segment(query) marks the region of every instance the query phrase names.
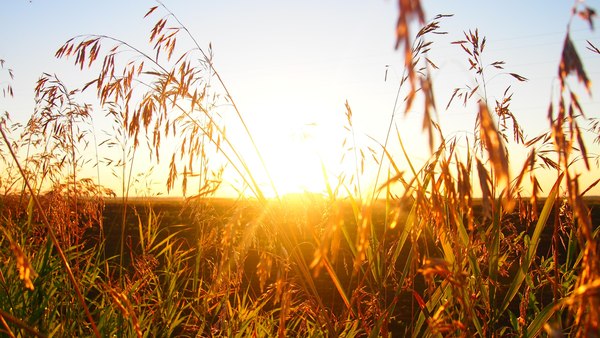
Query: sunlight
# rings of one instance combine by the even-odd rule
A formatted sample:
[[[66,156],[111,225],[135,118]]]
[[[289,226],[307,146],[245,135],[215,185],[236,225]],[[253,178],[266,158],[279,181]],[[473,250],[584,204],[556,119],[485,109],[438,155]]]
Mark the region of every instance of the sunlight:
[[[426,5],[424,0],[375,1],[236,2],[234,11],[223,2],[159,1],[138,11],[134,1],[65,1],[55,4],[48,1],[6,1],[0,16],[0,40],[5,48],[0,55],[0,216],[0,319],[2,336],[251,336],[283,337],[376,336],[597,336],[599,332],[600,247],[600,120],[594,114],[600,107],[590,83],[599,80],[600,57],[600,42],[592,31],[596,11],[580,0],[572,6],[558,1],[540,11],[540,3]],[[75,65],[62,69],[43,61],[51,55]],[[438,15],[428,22],[429,10],[460,15]],[[509,63],[501,55],[513,55]]]
[[[311,114],[292,114],[285,116],[271,117],[270,123],[261,125],[257,130],[259,147],[267,168],[275,186],[276,193],[271,187],[266,177],[260,177],[260,186],[265,197],[271,197],[306,193],[327,194],[327,182],[336,196],[361,193],[361,188],[370,191],[373,187],[377,167],[373,159],[381,154],[371,152],[367,147],[354,151],[352,138],[356,137],[359,143],[368,141],[360,130],[351,130],[347,125],[346,117],[341,112],[336,115],[323,112]],[[258,162],[253,162],[253,168],[261,168]],[[356,180],[359,170],[361,178]]]
[[[314,124],[304,124],[299,127],[289,126],[274,131],[270,134],[269,145],[261,149],[279,196],[308,192],[315,193],[321,193],[326,190],[325,179],[321,166],[326,164],[323,159],[323,155],[326,151],[328,144],[322,144],[323,149],[319,149],[319,143],[318,126]],[[275,192],[265,188],[266,197],[275,197]]]
[[[341,169],[339,166],[343,141],[347,131],[342,128],[344,115],[338,114],[332,109],[333,113],[326,110],[310,113],[290,112],[290,114],[268,114],[268,123],[262,123],[252,126],[255,132],[257,143],[276,190],[273,190],[265,175],[258,178],[263,194],[267,197],[283,196],[289,194],[310,193],[325,194],[327,190],[326,179],[333,186]],[[253,159],[252,168],[261,168],[260,163]],[[260,169],[254,172],[262,172]]]

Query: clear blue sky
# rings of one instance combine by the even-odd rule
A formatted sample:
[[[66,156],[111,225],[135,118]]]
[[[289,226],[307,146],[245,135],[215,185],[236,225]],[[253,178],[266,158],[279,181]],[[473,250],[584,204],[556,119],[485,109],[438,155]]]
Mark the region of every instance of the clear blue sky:
[[[361,144],[372,146],[366,134],[382,142],[393,107],[403,63],[402,54],[394,50],[397,2],[389,0],[307,1],[164,1],[190,30],[203,48],[212,42],[216,65],[249,123],[278,181],[291,185],[282,190],[313,189],[320,175],[319,158],[332,166],[338,162],[344,122],[344,103],[347,99],[353,109],[355,132]],[[442,21],[442,29],[450,33],[437,39],[429,57],[440,67],[434,78],[442,126],[448,135],[472,131],[473,107],[444,109],[454,87],[474,84],[466,75],[467,63],[459,47],[449,42],[462,39],[462,31],[477,28],[487,39],[486,61],[505,60],[507,71],[519,73],[530,80],[520,84],[503,75],[492,78],[488,91],[491,99],[500,98],[507,84],[514,84],[513,111],[521,121],[529,137],[547,130],[546,111],[555,83],[559,57],[573,1],[445,1],[423,0],[428,18],[441,14],[455,14]],[[46,1],[4,0],[0,6],[0,56],[14,72],[15,99],[1,101],[0,110],[9,112],[15,121],[26,121],[33,107],[33,86],[42,72],[55,73],[74,89],[95,75],[81,72],[70,61],[53,59],[55,50],[72,36],[89,33],[110,35],[145,47],[152,21],[141,18],[153,1]],[[395,121],[415,158],[426,159],[428,155],[425,138],[420,133],[421,115],[417,109],[405,118],[400,113]],[[584,22],[577,20],[572,27],[572,35],[593,83],[600,83],[600,57],[585,50],[585,39],[600,44],[598,32],[590,32]],[[582,95],[589,116],[599,116],[598,93],[591,98]],[[600,1],[588,1],[589,5],[600,10]],[[314,162],[313,166],[305,167],[299,162]],[[285,154],[283,149],[294,149],[294,154]],[[390,69],[385,81],[386,64]],[[300,139],[312,139],[307,143]]]

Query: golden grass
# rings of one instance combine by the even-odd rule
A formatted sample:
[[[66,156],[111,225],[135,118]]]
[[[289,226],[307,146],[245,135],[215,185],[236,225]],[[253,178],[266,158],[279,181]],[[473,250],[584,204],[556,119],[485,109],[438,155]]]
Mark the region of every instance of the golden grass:
[[[95,90],[99,102],[113,119],[113,134],[100,144],[121,156],[106,163],[122,181],[122,194],[111,223],[105,224],[107,202],[114,208],[115,194],[81,175],[82,167],[102,162],[96,152],[90,157],[93,136],[90,105],[77,103],[79,90],[68,90],[58,77],[45,74],[36,85],[36,109],[27,126],[11,125],[7,115],[0,123],[3,139],[0,158],[7,170],[0,183],[3,193],[1,208],[0,333],[13,337],[26,335],[123,336],[477,336],[598,335],[599,284],[598,225],[593,223],[588,192],[591,187],[580,187],[580,174],[572,164],[579,161],[594,171],[582,134],[598,132],[597,120],[588,119],[567,79],[572,74],[588,91],[591,85],[568,29],[558,70],[560,91],[548,109],[549,132],[527,141],[512,109],[509,88],[495,104],[488,101],[487,72],[504,70],[504,61],[483,64],[486,40],[477,30],[464,32],[464,39],[452,43],[464,51],[475,85],[455,89],[447,106],[477,102],[473,139],[446,138],[437,120],[432,75],[437,68],[426,52],[435,47],[427,38],[440,32],[441,15],[428,24],[419,0],[399,0],[400,12],[397,27],[397,47],[403,46],[406,69],[399,87],[409,85],[405,112],[419,99],[423,100],[423,128],[428,134],[432,155],[421,167],[410,157],[399,133],[392,135],[394,116],[390,119],[386,139],[379,150],[369,149],[378,170],[377,183],[371,192],[360,188],[368,158],[356,141],[351,106],[346,102],[347,131],[356,168],[349,179],[340,178],[336,186],[327,185],[327,194],[266,197],[247,161],[252,155],[260,159],[267,177],[269,173],[241,113],[212,62],[212,51],[201,48],[178,18],[160,2],[144,15],[159,18],[150,30],[151,55],[129,43],[107,36],[94,35],[72,38],[56,51],[56,57],[71,58],[81,70],[100,63],[100,72],[80,90]],[[189,224],[171,224],[159,205],[129,197],[137,151],[147,143],[155,159],[167,140],[179,142],[169,162],[168,188],[173,188],[178,180],[190,195],[181,212]],[[232,105],[254,153],[242,153],[219,119],[217,90]],[[230,201],[211,199],[223,180],[218,156],[233,169],[253,196]],[[529,150],[520,172],[511,174],[509,144]],[[552,170],[556,182],[542,200],[537,176],[543,170]],[[592,22],[591,9],[577,3],[572,13]],[[188,37],[196,49],[181,52],[176,41]],[[423,26],[413,37],[408,29],[415,20]],[[516,73],[504,73],[513,81],[527,81]],[[122,51],[133,52],[137,57],[121,60]],[[527,184],[532,186],[532,196],[521,196]],[[394,138],[402,151],[391,151]],[[220,88],[208,84],[215,77]],[[2,94],[13,95],[9,85]],[[590,42],[590,51],[600,54]],[[539,243],[549,243],[543,252]]]

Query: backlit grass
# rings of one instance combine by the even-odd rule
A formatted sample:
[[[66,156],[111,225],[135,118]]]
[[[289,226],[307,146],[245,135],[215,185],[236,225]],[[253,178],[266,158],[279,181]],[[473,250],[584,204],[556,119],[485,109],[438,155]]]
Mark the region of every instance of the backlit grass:
[[[504,62],[484,63],[486,40],[478,30],[469,31],[452,45],[463,50],[475,85],[455,89],[446,107],[477,103],[472,137],[447,137],[437,121],[433,82],[437,62],[428,58],[431,34],[442,33],[444,15],[428,23],[418,1],[399,1],[398,46],[405,56],[406,66],[399,86],[407,89],[404,111],[420,107],[431,153],[425,163],[414,161],[406,150],[411,145],[396,130],[391,116],[386,139],[374,147],[364,147],[356,141],[351,106],[346,102],[347,150],[354,168],[335,177],[323,167],[323,193],[280,194],[242,113],[214,65],[211,50],[200,47],[182,22],[160,2],[145,13],[154,23],[149,33],[151,53],[126,41],[102,35],[77,36],[58,48],[55,56],[73,61],[91,79],[82,89],[68,89],[58,76],[43,74],[36,86],[35,109],[27,125],[12,124],[8,115],[2,118],[0,201],[0,332],[8,337],[33,336],[282,336],[476,336],[599,335],[600,281],[597,213],[586,195],[593,186],[580,186],[581,175],[593,175],[598,169],[583,140],[599,137],[597,120],[585,117],[570,76],[585,90],[591,86],[567,28],[558,70],[559,92],[548,107],[548,132],[527,140],[510,105],[513,94],[508,87],[498,102],[487,98],[486,79],[499,74],[516,83],[527,78],[505,70]],[[178,150],[160,163],[168,162],[167,188],[180,184],[186,199],[178,202],[133,197],[132,189],[143,189],[147,177],[134,175],[135,161],[144,156],[161,157],[166,143]],[[93,129],[94,106],[79,101],[81,91],[95,94],[101,111],[112,119],[112,131],[104,141]],[[122,183],[118,194],[102,187],[99,174],[93,180],[82,175],[88,167],[107,167]],[[240,185],[237,199],[213,198],[223,183],[223,165],[235,172]],[[244,133],[243,140],[230,138],[218,108],[226,101]],[[365,165],[377,168],[374,186],[366,188]],[[520,163],[510,156],[509,146],[527,150],[528,156]],[[554,184],[541,194],[538,176],[554,176]],[[590,9],[577,2],[572,15],[590,19]],[[194,49],[179,50],[179,39],[191,41]],[[11,79],[12,73],[2,61],[0,76]],[[3,88],[4,98],[13,94],[10,84]],[[258,158],[259,168],[252,167],[248,158]],[[100,147],[108,147],[111,157],[101,155]],[[242,152],[240,142],[250,146],[251,152]],[[410,32],[415,23],[422,25],[418,33]],[[600,54],[590,42],[589,51]]]

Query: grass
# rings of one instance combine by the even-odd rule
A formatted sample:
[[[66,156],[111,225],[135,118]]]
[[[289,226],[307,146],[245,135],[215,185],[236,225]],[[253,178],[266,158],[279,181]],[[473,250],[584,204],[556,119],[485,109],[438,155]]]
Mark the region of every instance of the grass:
[[[592,174],[595,169],[582,135],[598,136],[597,120],[587,118],[567,77],[573,74],[588,92],[590,83],[567,30],[559,68],[560,92],[549,105],[548,132],[527,141],[510,106],[512,94],[507,87],[500,102],[489,102],[485,80],[506,67],[502,61],[483,64],[486,41],[477,30],[464,32],[464,39],[453,43],[465,53],[475,84],[455,89],[447,106],[475,102],[478,110],[472,138],[446,138],[436,119],[432,75],[438,67],[427,57],[429,35],[440,33],[441,16],[426,24],[419,2],[399,1],[398,48],[403,47],[407,64],[399,88],[408,88],[404,111],[408,112],[416,100],[423,100],[423,127],[430,137],[431,157],[421,166],[411,159],[391,117],[385,142],[372,152],[379,180],[372,192],[360,188],[367,155],[356,142],[351,107],[346,103],[348,137],[356,167],[350,178],[340,177],[337,185],[326,185],[327,194],[266,197],[247,159],[253,156],[263,159],[242,114],[214,66],[210,49],[202,49],[178,18],[160,2],[145,15],[159,18],[150,31],[151,56],[130,43],[106,36],[79,36],[68,41],[55,52],[58,58],[73,58],[80,69],[98,65],[99,73],[83,88],[69,91],[57,76],[43,75],[36,85],[36,110],[26,126],[11,124],[7,115],[0,122],[2,137],[0,156],[3,165],[0,234],[0,332],[6,336],[339,336],[343,337],[412,336],[591,336],[599,334],[599,290],[598,229],[590,204],[573,163],[581,162]],[[149,200],[128,198],[138,179],[132,174],[139,149],[148,144],[151,155],[157,158],[166,140],[177,143],[169,162],[168,188],[179,182],[190,196],[178,215],[173,215],[175,206],[162,207]],[[89,104],[78,103],[79,91],[94,91],[101,106],[113,120],[113,132],[97,145]],[[225,101],[230,103],[252,146],[252,153],[244,153],[227,134],[216,107]],[[211,198],[221,185],[223,171],[217,157],[234,170],[249,193],[229,202]],[[115,193],[80,174],[89,164],[108,166],[123,184],[118,203],[114,204]],[[526,148],[530,155],[518,167],[508,153],[508,145]],[[557,179],[542,199],[537,177],[551,172]],[[177,39],[189,38],[196,48],[180,53]],[[107,146],[118,157],[101,160],[97,148]],[[592,12],[577,2],[572,15],[586,18]],[[414,19],[423,26],[413,37],[408,31]],[[527,81],[516,73],[502,73],[513,81]],[[13,95],[10,84],[2,90],[4,97]],[[532,186],[531,196],[521,196],[526,186]],[[515,175],[509,171],[509,164],[522,169]],[[120,59],[125,50],[137,57]],[[269,178],[269,169],[261,159],[264,174]],[[392,152],[394,141],[402,151]],[[600,55],[591,43],[587,47]]]

